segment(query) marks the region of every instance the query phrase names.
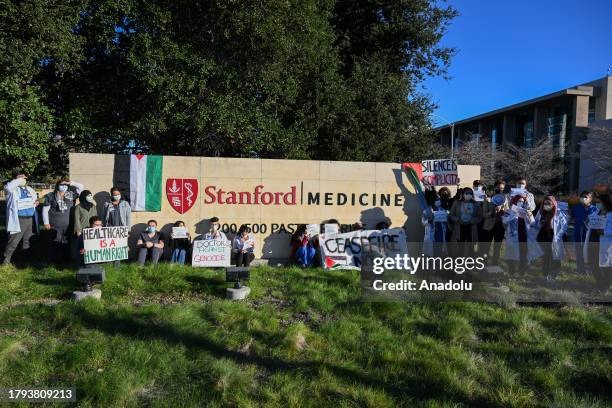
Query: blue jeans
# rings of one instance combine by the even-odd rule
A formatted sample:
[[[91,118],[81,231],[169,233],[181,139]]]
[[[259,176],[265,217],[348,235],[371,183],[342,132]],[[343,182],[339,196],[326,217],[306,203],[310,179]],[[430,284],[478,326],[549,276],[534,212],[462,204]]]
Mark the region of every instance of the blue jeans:
[[[172,253],[171,259],[170,263],[177,263],[183,265],[185,264],[186,253],[187,253],[186,249],[176,248],[175,248]]]
[[[315,254],[315,249],[310,246],[300,246],[296,252],[296,260],[300,266],[312,266]]]

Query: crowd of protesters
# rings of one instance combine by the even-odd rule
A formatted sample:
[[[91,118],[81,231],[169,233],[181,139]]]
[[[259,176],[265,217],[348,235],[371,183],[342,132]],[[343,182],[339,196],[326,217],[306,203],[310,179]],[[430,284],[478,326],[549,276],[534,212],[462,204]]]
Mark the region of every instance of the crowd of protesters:
[[[580,195],[580,203],[572,206],[561,206],[554,195],[546,195],[538,208],[534,196],[527,188],[527,179],[517,179],[513,188],[508,188],[503,180],[496,181],[491,189],[476,179],[471,188],[459,188],[453,197],[448,187],[425,189],[425,196],[428,207],[421,215],[424,228],[423,253],[432,256],[486,256],[489,265],[498,265],[503,246],[505,260],[511,273],[525,274],[534,259],[541,259],[542,268],[548,280],[554,280],[559,272],[564,258],[568,227],[573,220],[573,241],[577,272],[581,274],[592,273],[598,280],[608,282],[611,274],[609,268],[599,267],[597,243],[606,230],[590,228],[589,220],[592,215],[612,216],[612,202],[609,194],[597,194],[584,190]],[[39,234],[48,249],[48,257],[53,262],[60,263],[70,259],[78,263],[82,255],[83,240],[80,238],[83,228],[102,226],[132,226],[130,205],[117,187],[110,188],[110,198],[99,213],[92,193],[76,181],[62,178],[57,181],[53,190],[39,199],[36,193],[28,184],[26,174],[15,174],[14,178],[5,184],[7,233],[8,237],[3,256],[3,264],[11,264],[13,255],[21,243],[23,253],[32,250],[32,236]],[[184,264],[188,258],[193,240],[190,234],[165,237],[159,229],[156,220],[149,220],[145,230],[138,232],[136,246],[138,263],[144,265],[148,260],[154,265],[161,260],[168,244],[171,254],[170,263]],[[300,225],[290,239],[291,259],[300,266],[313,266],[319,263],[317,234],[309,234],[305,225]],[[255,257],[255,241],[248,226],[243,224],[231,242],[233,264],[248,267]],[[195,239],[227,239],[216,216],[209,220],[209,230]],[[380,221],[374,229],[385,230],[390,226],[388,221]],[[331,219],[323,224],[340,226],[337,220]],[[176,221],[174,227],[186,228],[184,221]],[[356,223],[350,230],[363,229],[362,224]],[[39,214],[42,218],[43,230],[39,229]]]

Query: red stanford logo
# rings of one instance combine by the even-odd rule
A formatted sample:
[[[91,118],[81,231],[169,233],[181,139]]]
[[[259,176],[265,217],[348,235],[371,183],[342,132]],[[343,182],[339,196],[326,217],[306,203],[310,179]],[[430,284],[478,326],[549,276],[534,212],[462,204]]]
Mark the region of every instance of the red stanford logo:
[[[166,184],[166,194],[169,202],[173,209],[175,209],[178,213],[182,214],[188,211],[196,202],[198,194],[198,183],[197,179],[168,178]]]

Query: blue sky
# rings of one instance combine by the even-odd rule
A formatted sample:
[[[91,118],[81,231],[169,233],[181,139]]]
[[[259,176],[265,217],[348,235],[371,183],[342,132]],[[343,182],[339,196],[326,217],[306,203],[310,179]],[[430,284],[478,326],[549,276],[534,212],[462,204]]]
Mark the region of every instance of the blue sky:
[[[446,46],[456,47],[459,51],[452,61],[449,71],[451,79],[431,78],[425,82],[425,92],[431,95],[438,108],[432,118],[435,125],[458,120],[605,76],[608,67],[612,65],[612,0],[449,0],[449,4],[453,5],[461,14],[452,23],[442,43]]]

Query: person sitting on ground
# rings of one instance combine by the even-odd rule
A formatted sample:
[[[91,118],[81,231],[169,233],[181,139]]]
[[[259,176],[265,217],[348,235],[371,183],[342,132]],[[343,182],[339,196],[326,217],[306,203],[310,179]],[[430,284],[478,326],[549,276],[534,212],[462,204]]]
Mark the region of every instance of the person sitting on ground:
[[[84,248],[84,238],[81,232],[78,236],[78,245],[80,257],[80,264],[81,266],[85,265],[84,256],[85,251]],[[97,216],[91,216],[88,221],[88,228],[102,228],[103,224],[101,218]],[[82,228],[81,231],[82,233]]]
[[[191,245],[191,237],[188,231],[186,237],[175,237],[173,232],[171,235],[171,242],[172,254],[171,258],[170,263],[184,265],[188,253]],[[186,228],[184,221],[176,221],[172,227],[179,227]]]
[[[148,257],[153,265],[157,264],[163,253],[164,244],[164,240],[160,233],[157,230],[157,220],[149,220],[147,224],[147,229],[141,233],[137,242],[136,246],[138,250],[138,262],[141,266],[145,264]]]
[[[232,243],[232,253],[235,265],[239,267],[242,266],[248,267],[255,257],[254,252],[254,239],[250,234],[251,230],[244,223],[239,229]]]
[[[297,228],[291,239],[292,253],[292,257],[300,266],[305,267],[313,266],[316,251],[312,244],[305,224],[300,224]]]
[[[209,240],[215,239],[216,240],[227,240],[225,233],[221,231],[221,229],[218,217],[213,217],[209,220],[210,222],[210,227],[209,232],[208,232],[204,235],[204,239]]]

